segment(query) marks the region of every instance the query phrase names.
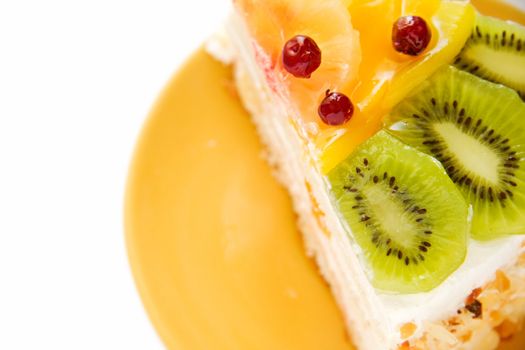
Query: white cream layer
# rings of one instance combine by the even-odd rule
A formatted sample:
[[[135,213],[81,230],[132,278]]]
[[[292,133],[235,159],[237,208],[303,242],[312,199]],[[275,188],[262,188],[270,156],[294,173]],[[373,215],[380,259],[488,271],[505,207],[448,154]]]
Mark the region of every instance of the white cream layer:
[[[390,321],[398,327],[407,322],[413,322],[420,325],[427,321],[434,321],[448,318],[464,305],[465,298],[475,289],[489,282],[494,276],[497,270],[509,264],[513,264],[523,250],[521,246],[524,241],[524,236],[513,236],[486,242],[470,240],[466,259],[464,263],[438,287],[429,292],[416,294],[401,295],[387,294],[379,292],[377,294],[389,316]]]

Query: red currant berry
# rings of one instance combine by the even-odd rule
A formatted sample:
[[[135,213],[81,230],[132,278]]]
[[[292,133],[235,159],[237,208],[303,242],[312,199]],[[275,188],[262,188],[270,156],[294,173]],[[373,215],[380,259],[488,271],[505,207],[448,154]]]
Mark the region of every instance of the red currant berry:
[[[321,63],[321,51],[313,39],[307,36],[298,35],[287,41],[284,47],[282,58],[284,69],[297,78],[309,78],[314,71],[318,69]]]
[[[321,103],[318,109],[318,113],[324,123],[335,126],[344,124],[349,121],[352,116],[354,111],[354,107],[350,99],[345,95],[341,93],[327,91],[326,96]]]
[[[423,18],[416,16],[405,16],[400,18],[393,24],[392,37],[393,46],[395,50],[406,55],[417,56],[423,52],[427,47],[432,37],[431,30]]]

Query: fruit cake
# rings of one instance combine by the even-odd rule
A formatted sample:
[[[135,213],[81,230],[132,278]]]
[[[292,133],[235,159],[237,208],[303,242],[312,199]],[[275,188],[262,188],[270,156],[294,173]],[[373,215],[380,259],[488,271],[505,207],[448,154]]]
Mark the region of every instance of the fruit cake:
[[[290,192],[308,253],[314,256],[342,311],[353,342],[359,350],[398,349],[495,349],[500,341],[520,331],[525,313],[525,46],[525,28],[516,23],[481,15],[469,1],[445,0],[234,0],[235,9],[224,34],[209,46],[216,56],[233,63],[237,90],[268,150],[267,157],[278,178]]]

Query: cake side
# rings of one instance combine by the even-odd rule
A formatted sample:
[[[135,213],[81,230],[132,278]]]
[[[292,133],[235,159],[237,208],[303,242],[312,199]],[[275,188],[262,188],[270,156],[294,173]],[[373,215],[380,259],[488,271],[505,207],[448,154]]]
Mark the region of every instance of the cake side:
[[[360,249],[351,242],[348,235],[330,201],[327,184],[315,164],[315,157],[316,148],[310,143],[305,126],[298,124],[294,109],[286,103],[286,92],[268,82],[279,78],[269,76],[261,67],[269,67],[271,63],[248,35],[241,18],[235,15],[229,21],[227,29],[236,52],[236,58],[234,64],[236,82],[239,94],[245,106],[250,113],[263,142],[268,150],[267,159],[274,168],[276,177],[289,190],[295,210],[298,215],[298,226],[303,235],[308,253],[315,258],[322,274],[329,284],[341,310],[353,310],[343,314],[352,339],[359,349],[369,350],[386,349],[393,349],[399,341],[386,316],[384,310],[366,276],[356,254]]]

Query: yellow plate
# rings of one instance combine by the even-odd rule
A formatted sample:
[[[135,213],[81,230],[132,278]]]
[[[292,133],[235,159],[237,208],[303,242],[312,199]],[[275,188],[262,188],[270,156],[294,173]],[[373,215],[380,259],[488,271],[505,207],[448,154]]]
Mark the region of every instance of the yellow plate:
[[[347,350],[352,348],[346,338],[342,319],[326,285],[318,274],[314,263],[304,255],[300,235],[295,228],[295,219],[287,194],[273,179],[269,168],[261,157],[261,146],[248,116],[241,107],[231,85],[230,71],[199,51],[169,85],[151,115],[141,136],[131,169],[126,200],[126,226],[129,255],[138,288],[151,319],[168,348],[188,350],[300,350]]]
[[[328,288],[318,273],[314,263],[305,255],[287,194],[273,179],[269,168],[261,157],[261,146],[248,116],[241,107],[233,89],[229,70],[199,51],[189,61],[164,92],[149,118],[140,138],[130,172],[126,200],[125,221],[129,256],[136,282],[149,316],[167,347],[176,350],[350,350],[352,346],[346,336],[342,319]],[[518,341],[507,349],[524,349],[525,341]]]

